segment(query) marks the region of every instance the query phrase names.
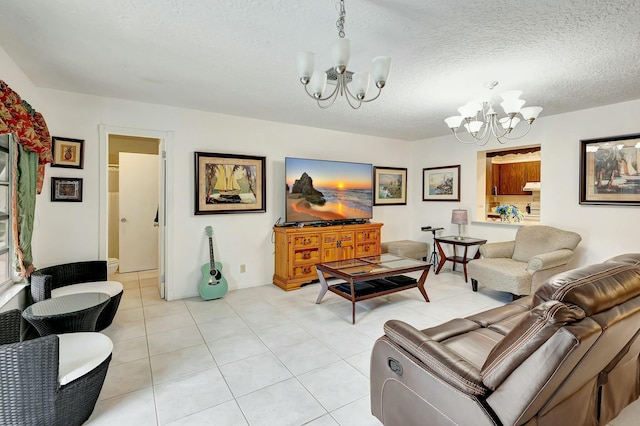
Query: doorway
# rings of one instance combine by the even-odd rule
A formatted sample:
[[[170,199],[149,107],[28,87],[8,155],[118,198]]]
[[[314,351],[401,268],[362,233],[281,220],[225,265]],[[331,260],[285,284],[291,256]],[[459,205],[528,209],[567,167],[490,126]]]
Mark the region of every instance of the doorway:
[[[100,217],[100,245],[99,250],[101,259],[119,259],[121,273],[157,270],[157,285],[161,299],[171,300],[170,281],[167,274],[166,253],[169,231],[166,207],[168,203],[167,175],[169,171],[166,152],[173,137],[172,132],[162,132],[123,128],[101,125],[100,130],[101,154],[100,171],[101,175],[100,198],[101,202]]]

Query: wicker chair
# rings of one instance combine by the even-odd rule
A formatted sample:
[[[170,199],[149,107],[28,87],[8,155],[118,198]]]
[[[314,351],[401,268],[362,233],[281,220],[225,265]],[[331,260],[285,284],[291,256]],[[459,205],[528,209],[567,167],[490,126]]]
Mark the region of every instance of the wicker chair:
[[[96,331],[101,331],[110,325],[117,311],[123,292],[122,284],[114,281],[107,281],[107,261],[84,261],[51,266],[36,270],[30,277],[32,300],[37,302],[64,294],[93,291],[109,293],[111,299],[98,318],[96,325]],[[97,283],[94,288],[93,283]],[[104,289],[108,286],[108,291]]]
[[[113,346],[111,340],[101,333],[71,333],[58,336],[53,335],[20,342],[20,323],[21,315],[19,309],[0,313],[0,384],[0,425],[80,425],[87,421],[93,411],[105,379]]]

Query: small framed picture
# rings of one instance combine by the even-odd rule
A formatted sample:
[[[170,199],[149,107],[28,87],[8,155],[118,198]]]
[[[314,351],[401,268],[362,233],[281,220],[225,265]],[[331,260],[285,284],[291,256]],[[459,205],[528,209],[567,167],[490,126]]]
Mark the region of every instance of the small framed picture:
[[[52,140],[53,161],[50,167],[76,168],[79,169],[83,169],[83,160],[84,154],[83,150],[84,140],[65,138],[54,136],[53,135]]]
[[[82,202],[83,178],[73,178],[51,177],[51,201],[76,202]]]
[[[375,190],[374,197],[374,205],[407,205],[407,168],[378,167],[374,167],[374,186]]]
[[[423,201],[460,201],[460,165],[437,167],[423,169]]]

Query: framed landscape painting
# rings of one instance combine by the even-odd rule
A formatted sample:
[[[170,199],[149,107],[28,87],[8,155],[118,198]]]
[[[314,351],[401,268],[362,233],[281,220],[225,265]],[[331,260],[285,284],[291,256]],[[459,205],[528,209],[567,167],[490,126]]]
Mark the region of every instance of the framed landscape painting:
[[[636,206],[640,205],[640,134],[630,134],[626,135],[596,139],[580,140],[580,204],[605,205],[631,205]]]
[[[407,205],[407,168],[374,167],[374,205]]]
[[[460,201],[460,165],[437,167],[423,169],[423,201]]]
[[[195,214],[241,213],[266,211],[266,192],[265,169],[266,157],[199,152],[195,152]]]

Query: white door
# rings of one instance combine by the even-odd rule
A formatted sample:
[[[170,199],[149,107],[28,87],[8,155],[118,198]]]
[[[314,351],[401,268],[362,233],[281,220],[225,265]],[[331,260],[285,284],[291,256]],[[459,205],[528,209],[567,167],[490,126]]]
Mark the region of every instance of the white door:
[[[119,246],[120,273],[158,269],[158,228],[154,221],[157,213],[159,185],[158,169],[159,155],[128,153],[120,152],[119,157]]]

